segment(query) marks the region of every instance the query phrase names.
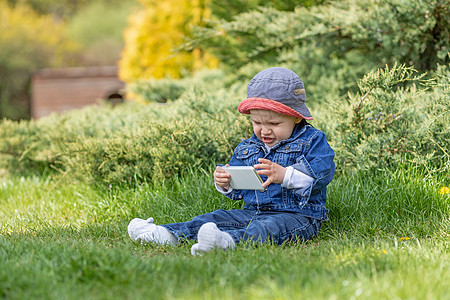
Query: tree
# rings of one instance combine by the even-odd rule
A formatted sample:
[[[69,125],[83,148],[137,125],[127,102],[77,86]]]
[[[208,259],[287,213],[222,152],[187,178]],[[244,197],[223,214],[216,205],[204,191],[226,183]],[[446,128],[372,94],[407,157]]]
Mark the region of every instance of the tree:
[[[125,33],[125,45],[120,62],[120,77],[126,81],[132,81],[144,78],[179,78],[203,67],[216,67],[216,59],[206,52],[196,48],[180,49],[185,41],[185,37],[191,36],[193,26],[202,25],[210,16],[207,0],[168,0],[164,1],[148,0],[140,0],[143,8],[129,17],[130,24]]]

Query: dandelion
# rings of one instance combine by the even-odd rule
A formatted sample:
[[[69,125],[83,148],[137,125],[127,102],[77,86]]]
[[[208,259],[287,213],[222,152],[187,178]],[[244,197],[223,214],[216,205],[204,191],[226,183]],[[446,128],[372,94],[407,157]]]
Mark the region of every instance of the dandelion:
[[[450,188],[448,187],[442,187],[439,191],[440,194],[442,195],[449,194],[450,192]]]
[[[411,239],[408,237],[402,237],[398,240],[401,241],[407,241]]]

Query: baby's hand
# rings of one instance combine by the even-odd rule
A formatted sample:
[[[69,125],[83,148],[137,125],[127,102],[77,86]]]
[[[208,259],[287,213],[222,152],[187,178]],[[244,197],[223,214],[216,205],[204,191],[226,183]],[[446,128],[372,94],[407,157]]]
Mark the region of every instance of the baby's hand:
[[[214,172],[214,181],[218,186],[223,188],[226,191],[228,191],[230,187],[231,175],[225,171],[222,167],[218,166],[217,166]],[[229,166],[229,164],[225,165],[228,166]]]
[[[268,177],[266,181],[262,184],[263,188],[268,186],[272,183],[282,183],[286,172],[286,168],[267,159],[259,158],[258,160],[259,164],[254,165],[254,168],[257,169],[257,173],[260,175],[265,175]]]

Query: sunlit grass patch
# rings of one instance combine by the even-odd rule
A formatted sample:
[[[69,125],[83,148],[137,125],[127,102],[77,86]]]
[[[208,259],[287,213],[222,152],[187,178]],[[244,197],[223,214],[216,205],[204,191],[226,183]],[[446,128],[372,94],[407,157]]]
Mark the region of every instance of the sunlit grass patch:
[[[429,179],[408,168],[392,173],[377,173],[372,176],[362,173],[336,177],[329,187],[328,202],[330,220],[324,224],[318,236],[305,243],[289,243],[279,246],[268,243],[259,246],[250,243],[240,244],[235,251],[214,251],[199,257],[190,256],[192,241],[172,247],[136,243],[128,237],[126,228],[130,218],[152,216],[160,223],[185,221],[196,215],[219,208],[230,209],[240,207],[241,203],[232,201],[216,192],[209,171],[199,172],[192,171],[158,184],[96,186],[67,181],[57,181],[50,177],[10,178],[0,183],[1,220],[0,226],[0,290],[6,298],[41,298],[90,299],[119,298],[148,299],[148,295],[161,299],[286,299],[306,298],[317,299],[347,299],[351,298],[378,299],[390,298],[443,299],[450,293],[449,251],[450,245],[449,204],[447,197],[436,192],[442,183],[439,179]]]
[[[16,231],[32,233],[44,228],[49,228],[69,225],[79,227],[90,222],[91,213],[98,209],[99,196],[92,188],[85,184],[79,183],[68,184],[57,180],[55,181],[50,177],[46,178],[32,177],[23,177],[4,179],[0,184],[0,204],[2,208],[0,212],[1,224],[2,231]]]

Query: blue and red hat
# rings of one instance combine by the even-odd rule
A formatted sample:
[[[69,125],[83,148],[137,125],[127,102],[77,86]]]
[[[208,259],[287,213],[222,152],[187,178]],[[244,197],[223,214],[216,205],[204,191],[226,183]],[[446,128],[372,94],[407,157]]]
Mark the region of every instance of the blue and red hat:
[[[250,114],[250,110],[255,109],[271,110],[282,114],[301,118],[309,120],[313,119],[308,108],[305,106],[306,97],[306,93],[303,82],[296,73],[288,69],[279,67],[274,67],[262,71],[255,75],[248,85],[247,90],[247,98],[240,103],[238,107],[238,112],[246,114]]]

